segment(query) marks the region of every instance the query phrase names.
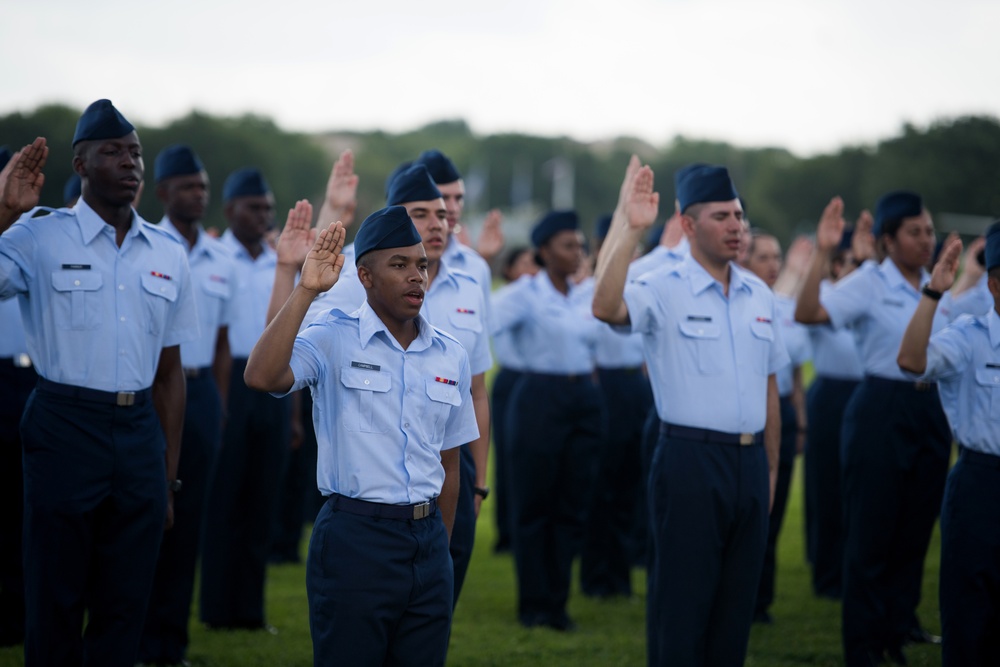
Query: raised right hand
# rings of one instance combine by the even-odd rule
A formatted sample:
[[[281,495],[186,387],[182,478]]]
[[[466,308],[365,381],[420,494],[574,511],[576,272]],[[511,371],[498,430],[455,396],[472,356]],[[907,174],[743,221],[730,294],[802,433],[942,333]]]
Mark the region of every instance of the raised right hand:
[[[338,280],[344,265],[345,259],[342,253],[346,233],[342,223],[338,220],[319,233],[312,248],[308,253],[302,266],[299,285],[304,288],[318,293],[329,291]]]
[[[840,196],[834,196],[824,210],[818,225],[816,235],[816,245],[818,250],[822,252],[831,252],[839,246],[845,225],[845,221],[843,217],[844,203]]]

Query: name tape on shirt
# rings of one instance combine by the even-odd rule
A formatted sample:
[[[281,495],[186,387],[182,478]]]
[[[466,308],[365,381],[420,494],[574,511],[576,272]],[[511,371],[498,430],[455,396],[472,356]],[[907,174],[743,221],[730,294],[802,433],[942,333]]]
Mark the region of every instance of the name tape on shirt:
[[[377,365],[363,362],[355,361],[351,361],[351,367],[365,370],[376,371],[380,371],[380,365]]]
[[[457,381],[448,379],[441,377],[435,377],[436,382],[445,384],[453,386],[457,385]]]
[[[687,321],[702,322],[711,322],[713,317],[709,316],[687,315]]]
[[[61,267],[64,270],[91,270],[91,264],[62,264]]]

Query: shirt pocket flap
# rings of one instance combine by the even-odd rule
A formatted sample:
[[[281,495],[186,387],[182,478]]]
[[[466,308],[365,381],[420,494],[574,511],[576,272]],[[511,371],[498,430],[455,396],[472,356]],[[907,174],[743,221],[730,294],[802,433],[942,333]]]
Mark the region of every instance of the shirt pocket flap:
[[[426,390],[428,397],[432,400],[454,406],[461,406],[462,399],[457,385],[451,385],[428,380],[426,384]]]
[[[681,333],[686,337],[690,338],[707,339],[715,339],[720,337],[721,333],[720,327],[716,324],[711,322],[695,321],[684,321],[679,324]]]
[[[449,316],[449,321],[454,327],[475,332],[481,332],[483,328],[480,317],[475,313],[468,313],[452,312]]]
[[[153,295],[161,297],[171,302],[176,301],[178,294],[176,285],[171,281],[151,275],[143,275],[141,278],[142,285],[145,291]]]
[[[100,289],[103,283],[102,274],[98,272],[82,270],[64,270],[52,272],[52,285],[55,290],[63,292],[68,291],[94,291]]]
[[[758,321],[754,321],[749,325],[754,336],[762,340],[773,341],[775,336],[774,332],[773,323]]]
[[[209,280],[202,282],[202,290],[210,296],[222,299],[228,299],[231,294],[231,289],[228,283],[225,283]]]
[[[391,387],[391,376],[384,372],[353,368],[343,368],[341,374],[341,382],[346,388],[384,393],[389,391]]]
[[[977,384],[982,386],[993,387],[1000,389],[1000,368],[984,368],[980,369],[977,369],[975,375]]]

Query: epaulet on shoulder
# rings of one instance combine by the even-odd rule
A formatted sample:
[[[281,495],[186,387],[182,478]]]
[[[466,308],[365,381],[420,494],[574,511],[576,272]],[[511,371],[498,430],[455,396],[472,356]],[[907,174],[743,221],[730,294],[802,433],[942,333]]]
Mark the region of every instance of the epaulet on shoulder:
[[[431,326],[435,333],[441,337],[458,344],[461,345],[460,341],[449,333],[433,325]]]
[[[742,279],[756,287],[763,288],[771,291],[770,289],[757,275],[745,268],[733,263],[732,266],[734,270],[738,271],[741,275]]]
[[[449,266],[449,272],[457,278],[455,279],[468,281],[478,285],[480,284],[479,280],[476,277],[469,273],[460,269],[451,269]]]
[[[168,239],[172,242],[183,247],[183,245],[180,240],[165,230],[158,226],[145,220],[141,220],[140,224],[142,225],[144,230],[155,234],[162,238]]]
[[[43,206],[37,206],[23,215],[22,218],[28,219],[45,218],[55,216],[68,216],[72,215],[72,209],[64,208],[55,208]]]

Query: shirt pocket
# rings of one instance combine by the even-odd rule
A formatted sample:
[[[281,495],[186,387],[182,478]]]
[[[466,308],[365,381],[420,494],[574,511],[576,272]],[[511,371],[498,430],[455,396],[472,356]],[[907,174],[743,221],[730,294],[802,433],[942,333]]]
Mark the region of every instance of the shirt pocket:
[[[426,392],[428,399],[428,421],[432,425],[430,433],[432,442],[436,444],[443,442],[447,423],[453,408],[459,407],[462,403],[462,397],[457,385],[452,385],[430,380],[426,380]]]
[[[984,368],[977,369],[975,374],[978,391],[986,395],[985,405],[989,407],[989,418],[993,421],[1000,421],[1000,368]]]
[[[750,328],[752,336],[752,346],[750,356],[753,370],[759,374],[765,376],[769,375],[768,370],[768,362],[770,358],[771,347],[774,343],[775,338],[774,325],[770,322],[765,322],[757,320],[750,323]]]
[[[165,331],[169,309],[178,298],[178,288],[173,281],[151,275],[141,275],[141,282],[143,289],[143,298],[146,314],[146,329],[149,334],[159,336]]]
[[[698,371],[703,375],[716,375],[722,373],[724,366],[723,351],[721,341],[721,329],[717,323],[699,321],[685,321],[679,323],[682,343],[693,360]]]
[[[52,272],[52,286],[56,294],[54,300],[54,317],[56,326],[62,329],[79,330],[91,330],[99,328],[102,322],[99,291],[103,285],[103,277],[99,272],[84,270],[64,270]]]
[[[386,433],[389,429],[389,391],[391,387],[391,376],[386,372],[344,367],[341,372],[341,383],[345,389],[346,403],[347,408],[341,418],[346,431],[370,433]],[[398,419],[398,409],[394,411]]]

